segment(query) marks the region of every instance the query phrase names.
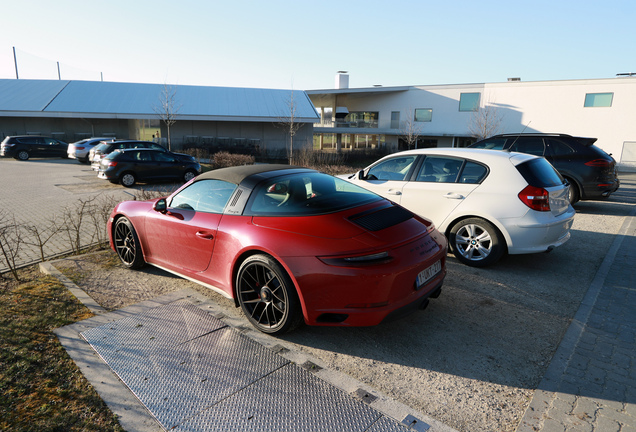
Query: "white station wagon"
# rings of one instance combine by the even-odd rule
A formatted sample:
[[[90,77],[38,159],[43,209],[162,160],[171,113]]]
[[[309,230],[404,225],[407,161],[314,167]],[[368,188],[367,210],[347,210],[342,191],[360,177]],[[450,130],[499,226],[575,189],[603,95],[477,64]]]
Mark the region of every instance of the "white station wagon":
[[[568,200],[569,186],[551,164],[541,157],[522,153],[463,148],[434,148],[405,151],[389,155],[356,174],[342,177],[395,202],[417,214],[433,221],[437,228],[448,236],[450,248],[459,261],[471,266],[480,267],[495,263],[505,254],[520,254],[545,252],[563,244],[569,239],[575,213]]]

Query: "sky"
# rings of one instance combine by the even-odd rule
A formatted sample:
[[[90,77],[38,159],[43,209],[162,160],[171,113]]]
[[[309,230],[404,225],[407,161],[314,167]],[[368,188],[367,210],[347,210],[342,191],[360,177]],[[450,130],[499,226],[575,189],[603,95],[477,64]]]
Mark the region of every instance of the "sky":
[[[633,28],[636,17],[636,0],[452,0],[393,0],[389,1],[335,0],[231,0],[221,1],[111,0],[104,2],[81,0],[1,0],[3,17],[0,41],[0,79],[15,79],[17,70],[19,79],[99,80],[121,82],[312,90],[333,89],[337,71],[348,71],[350,88],[389,86],[502,82],[513,76],[529,81],[611,78],[620,73],[636,72],[636,46]]]

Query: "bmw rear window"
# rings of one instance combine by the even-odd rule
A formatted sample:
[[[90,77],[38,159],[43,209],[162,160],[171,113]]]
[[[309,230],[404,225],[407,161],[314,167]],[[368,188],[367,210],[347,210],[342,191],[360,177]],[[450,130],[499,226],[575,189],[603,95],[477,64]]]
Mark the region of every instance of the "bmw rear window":
[[[543,158],[535,158],[522,163],[516,166],[517,169],[527,182],[529,185],[541,188],[559,186],[564,184],[564,179],[552,165],[548,161]]]

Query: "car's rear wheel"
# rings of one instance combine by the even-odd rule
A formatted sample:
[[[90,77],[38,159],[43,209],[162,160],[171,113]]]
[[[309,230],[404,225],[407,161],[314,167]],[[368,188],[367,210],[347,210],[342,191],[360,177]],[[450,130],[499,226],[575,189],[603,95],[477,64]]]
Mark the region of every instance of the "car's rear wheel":
[[[196,172],[192,170],[187,170],[189,171],[186,171],[183,177],[184,182],[186,182],[186,183],[191,180],[197,176],[197,174]]]
[[[128,268],[135,269],[142,267],[145,263],[141,249],[139,240],[135,230],[131,222],[125,217],[120,217],[115,223],[113,235],[113,239],[116,251],[122,263]]]
[[[268,256],[259,254],[247,258],[241,265],[237,274],[236,285],[238,301],[244,313],[252,325],[263,333],[274,334],[281,334],[289,331],[299,326],[302,322],[303,318],[299,299],[294,286],[289,276],[280,264]]]
[[[452,251],[458,260],[467,265],[475,267],[483,267],[495,263],[502,257],[506,250],[504,240],[499,231],[489,222],[480,218],[470,218],[459,221],[450,229],[449,242]]]
[[[572,179],[568,178],[566,178],[569,184],[569,195],[568,197],[571,205],[573,205],[579,201],[580,199],[580,192],[578,186]]]
[[[28,160],[30,156],[28,151],[26,150],[21,150],[17,152],[16,158],[19,160],[24,161]]]
[[[136,182],[136,178],[134,174],[129,172],[127,172],[120,176],[120,184],[124,186],[125,187],[130,187],[134,186]]]

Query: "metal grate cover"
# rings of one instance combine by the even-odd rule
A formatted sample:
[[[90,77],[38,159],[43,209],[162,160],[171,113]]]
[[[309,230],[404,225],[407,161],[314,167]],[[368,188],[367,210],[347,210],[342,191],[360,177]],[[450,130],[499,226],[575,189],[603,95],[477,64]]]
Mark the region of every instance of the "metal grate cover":
[[[231,430],[267,431],[276,430],[315,431],[404,431],[403,427],[393,420],[297,366],[288,360],[228,327],[222,322],[187,301],[180,301],[85,331],[80,334],[166,430],[188,431]]]

